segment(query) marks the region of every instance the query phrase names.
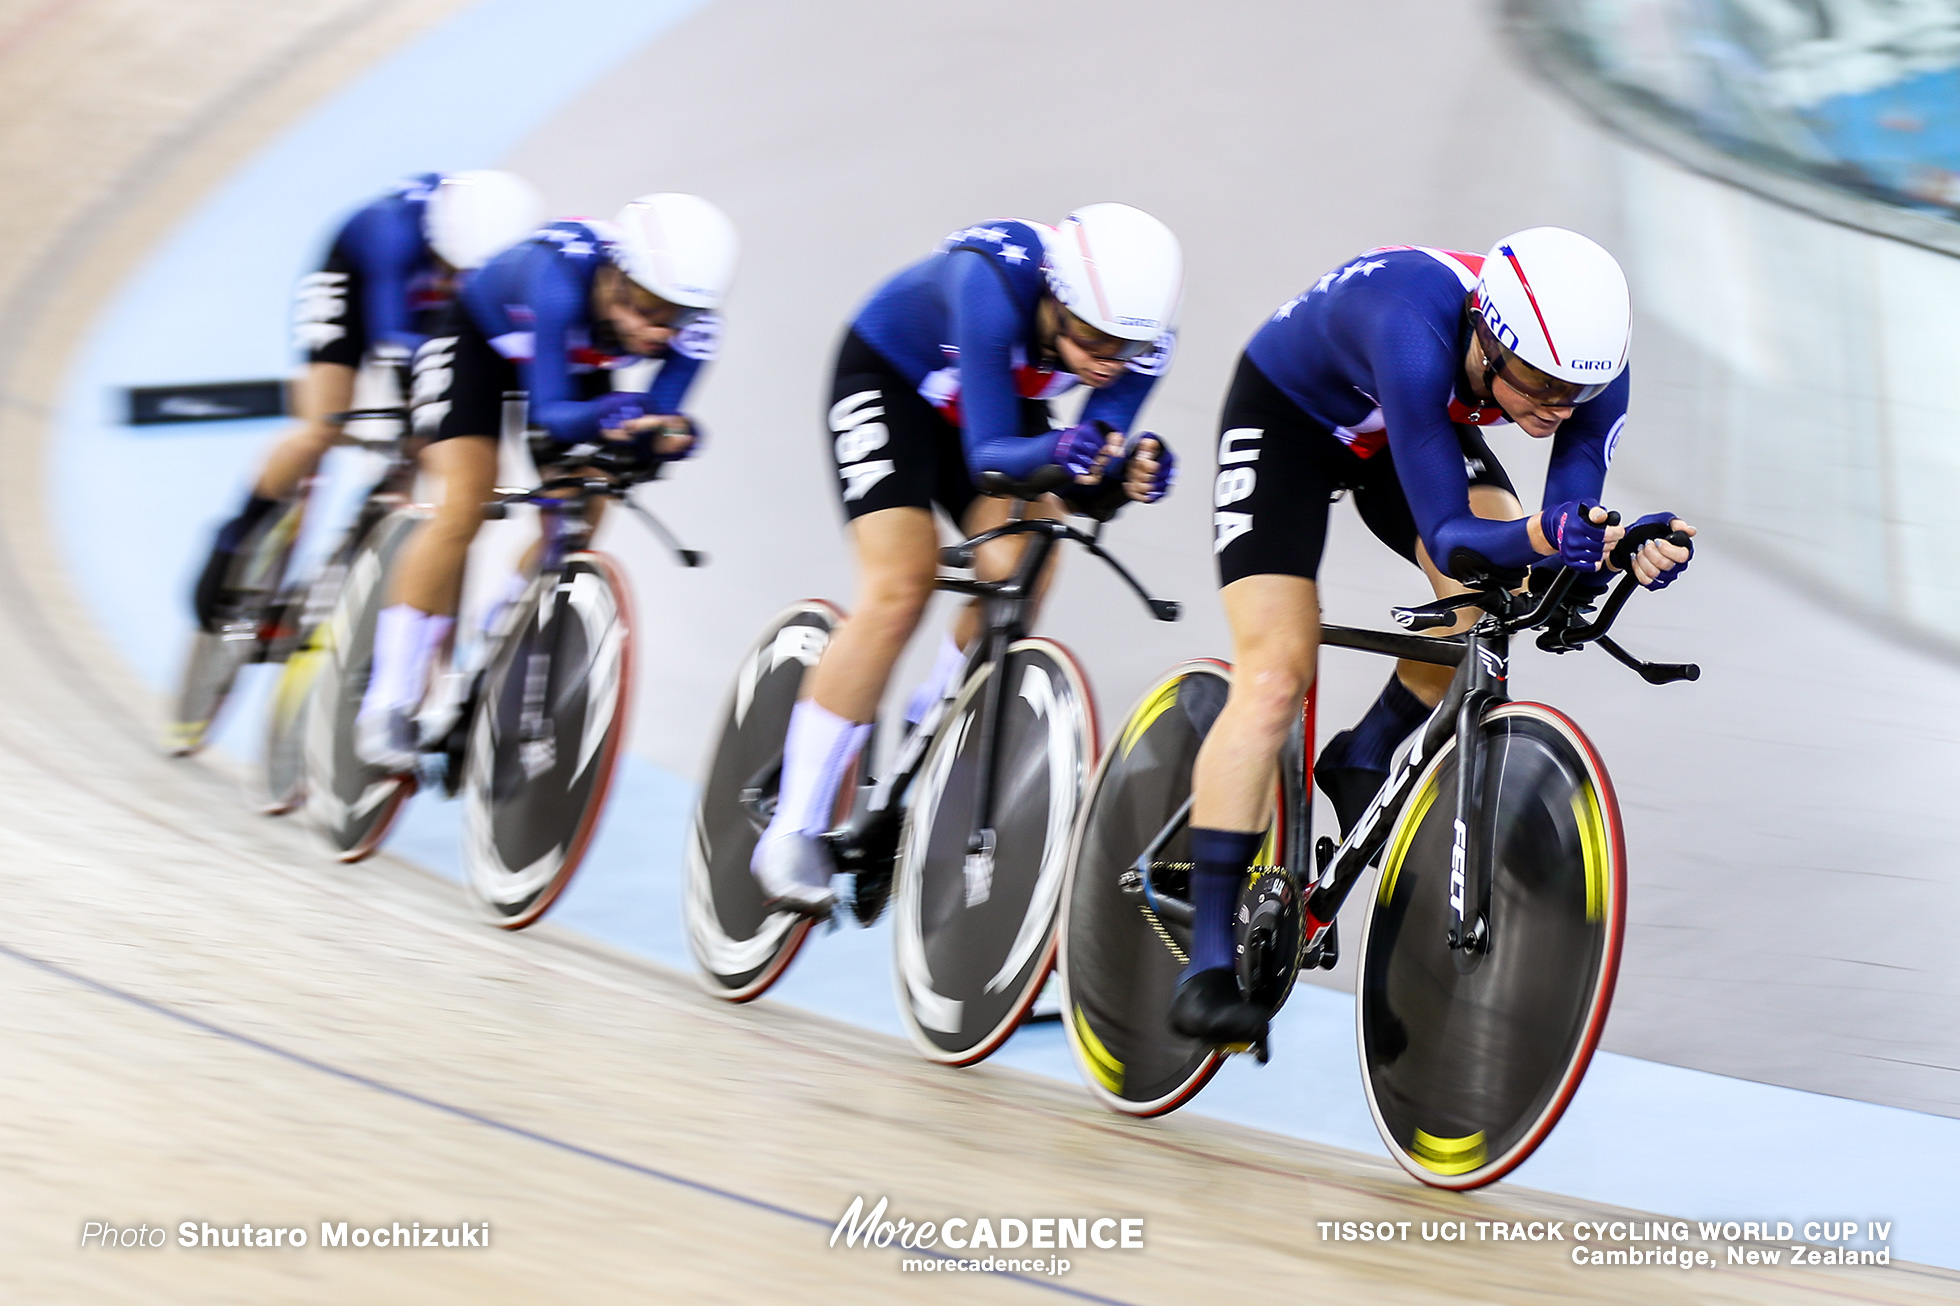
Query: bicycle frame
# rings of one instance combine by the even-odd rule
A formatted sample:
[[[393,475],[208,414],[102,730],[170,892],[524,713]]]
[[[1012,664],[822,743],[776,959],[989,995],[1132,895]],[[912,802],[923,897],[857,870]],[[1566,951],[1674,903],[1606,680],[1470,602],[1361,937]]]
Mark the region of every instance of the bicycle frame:
[[[528,505],[539,509],[541,540],[536,575],[547,578],[562,573],[568,558],[588,547],[595,528],[589,509],[595,500],[616,499],[648,525],[684,567],[705,565],[705,554],[681,547],[663,524],[628,495],[637,480],[631,475],[610,470],[549,476],[534,488],[496,488],[496,498],[484,504],[485,518],[502,519],[512,505]],[[547,701],[553,683],[550,651],[533,652],[525,668],[523,701],[520,710],[520,755],[528,773],[535,776],[550,767],[555,733]],[[443,784],[452,795],[460,776],[454,762],[463,756],[474,712],[477,683],[518,632],[507,619],[493,632],[471,675],[471,689],[458,706],[458,718],[435,736],[443,742],[430,750],[451,760]],[[554,620],[562,620],[571,597],[567,586],[553,585]],[[664,465],[656,463],[646,479],[657,479]]]
[[[1029,537],[1012,576],[996,582],[943,573],[936,580],[937,589],[978,599],[983,603],[983,633],[968,654],[958,682],[964,685],[981,666],[1001,667],[1012,644],[1025,638],[1039,580],[1058,543],[1072,540],[1103,561],[1143,600],[1155,619],[1174,622],[1182,612],[1177,602],[1152,598],[1128,570],[1099,546],[1100,522],[1094,532],[1085,532],[1065,520],[1025,516],[1029,497],[1017,494],[1006,523],[941,551],[941,561],[950,569],[970,569],[978,549],[995,540],[1017,535]],[[862,791],[849,820],[826,837],[839,869],[872,874],[888,868],[895,853],[901,815],[911,786],[944,719],[947,699],[932,706],[903,742],[889,775]],[[991,860],[994,847],[993,810],[1004,676],[994,674],[984,683],[979,712],[979,783],[966,855]]]
[[[325,587],[316,583],[344,564],[344,553],[390,513],[410,503],[416,464],[408,451],[411,442],[406,408],[371,408],[331,414],[328,419],[336,428],[334,447],[364,448],[386,458],[386,464],[371,482],[353,519],[330,552],[320,573],[303,581],[289,579],[270,600],[269,610],[281,619],[260,629],[258,623],[238,634],[227,628],[226,638],[257,638],[265,645],[259,653],[264,660],[283,661],[292,648],[290,642],[328,618],[338,587],[338,577]],[[296,507],[285,524],[289,540],[263,539],[251,565],[260,574],[268,574],[276,558],[304,529],[314,477],[301,485]],[[353,422],[391,421],[400,428],[385,440],[349,435],[345,428]],[[282,619],[291,612],[295,592],[301,604],[297,623]]]
[[[1518,595],[1497,579],[1480,581],[1469,593],[1391,612],[1399,623],[1414,631],[1450,623],[1457,608],[1480,607],[1484,613],[1464,635],[1437,637],[1323,625],[1320,644],[1457,668],[1449,689],[1416,735],[1413,743],[1339,845],[1326,837],[1315,843],[1315,872],[1306,874],[1306,829],[1293,831],[1281,856],[1302,887],[1303,969],[1318,965],[1330,929],[1349,893],[1381,850],[1420,776],[1453,737],[1459,751],[1451,867],[1449,945],[1464,969],[1490,948],[1491,833],[1481,808],[1486,743],[1479,725],[1490,709],[1509,701],[1508,680],[1511,635],[1541,626],[1540,647],[1563,653],[1595,641],[1652,683],[1698,678],[1698,667],[1640,662],[1606,637],[1637,582],[1628,574],[1591,622],[1581,620],[1566,602],[1578,573],[1561,571],[1541,596]],[[1193,914],[1189,903],[1170,893],[1157,879],[1160,852],[1189,821],[1193,800],[1188,798],[1132,864],[1147,905],[1162,918],[1189,927]],[[1281,776],[1306,807],[1310,794],[1311,738],[1299,761]]]

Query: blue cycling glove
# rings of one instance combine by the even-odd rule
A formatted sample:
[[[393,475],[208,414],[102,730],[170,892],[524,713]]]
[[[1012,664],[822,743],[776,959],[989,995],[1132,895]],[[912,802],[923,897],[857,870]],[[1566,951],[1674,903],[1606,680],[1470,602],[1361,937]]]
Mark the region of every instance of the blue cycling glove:
[[[1671,531],[1671,525],[1677,515],[1670,512],[1662,512],[1644,515],[1629,528],[1628,535],[1644,534],[1643,528],[1660,528],[1655,533],[1658,538],[1665,538]],[[1671,569],[1660,571],[1653,581],[1644,583],[1644,587],[1652,591],[1664,589],[1683,574],[1692,558],[1693,546],[1691,540],[1688,546],[1690,559],[1675,564]]]
[[[674,415],[658,413],[654,410],[646,393],[624,391],[607,393],[592,401],[596,415],[596,423],[602,432],[615,429],[629,421],[645,417]],[[702,444],[701,433],[691,419],[684,419],[694,439],[685,449],[676,454],[662,456],[669,460],[681,460],[694,456]],[[633,442],[643,448],[649,458],[653,457],[652,438],[662,432],[640,432],[633,436]]]
[[[1595,506],[1581,501],[1570,501],[1542,511],[1540,523],[1544,536],[1554,547],[1554,557],[1564,566],[1588,571],[1597,569],[1604,554],[1605,527],[1592,522],[1589,515]]]
[[[1062,467],[1074,478],[1096,472],[1096,464],[1106,445],[1108,428],[1101,423],[1089,422],[1066,429],[1057,436],[1053,457],[1054,462]]]

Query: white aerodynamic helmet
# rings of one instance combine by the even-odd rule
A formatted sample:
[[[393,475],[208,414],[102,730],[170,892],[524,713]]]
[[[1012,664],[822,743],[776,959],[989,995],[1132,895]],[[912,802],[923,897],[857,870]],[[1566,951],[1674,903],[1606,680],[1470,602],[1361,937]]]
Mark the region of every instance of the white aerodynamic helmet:
[[[1049,284],[1058,301],[1078,318],[1107,335],[1133,341],[1152,341],[1175,325],[1182,294],[1182,254],[1177,238],[1163,223],[1139,209],[1122,203],[1097,203],[1074,211],[1047,237],[1046,261]]]
[[[682,307],[707,310],[717,307],[728,289],[736,268],[739,242],[733,222],[717,207],[701,197],[684,193],[659,193],[640,196],[625,206],[614,219],[618,237],[617,258],[622,269],[634,283],[667,301]]]
[[[443,175],[427,200],[423,220],[425,236],[438,256],[455,269],[474,269],[536,230],[545,213],[541,196],[528,182],[506,171],[478,170]]]
[[[1491,371],[1534,400],[1558,405],[1582,402],[1597,395],[1626,369],[1630,339],[1630,299],[1625,275],[1612,255],[1589,238],[1558,227],[1538,227],[1516,233],[1496,243],[1484,260],[1471,304],[1478,336]]]

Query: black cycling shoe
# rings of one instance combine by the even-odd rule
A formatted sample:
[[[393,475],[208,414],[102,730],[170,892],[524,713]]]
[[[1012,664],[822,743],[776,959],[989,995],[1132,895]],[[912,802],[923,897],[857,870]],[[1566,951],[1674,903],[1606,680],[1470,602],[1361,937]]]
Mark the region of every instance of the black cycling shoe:
[[[200,627],[210,633],[216,633],[233,599],[233,593],[226,584],[241,546],[255,528],[268,519],[279,505],[279,500],[261,498],[253,495],[236,516],[222,524],[215,533],[211,551],[193,592],[193,610]]]
[[[1215,1045],[1254,1043],[1264,1039],[1268,1030],[1268,1012],[1242,995],[1236,974],[1226,966],[1186,974],[1179,983],[1170,1008],[1170,1028],[1184,1037]]]
[[[1388,778],[1388,772],[1341,765],[1339,761],[1345,754],[1346,743],[1353,731],[1342,731],[1335,735],[1323,750],[1314,767],[1314,783],[1328,797],[1335,809],[1342,837],[1346,837]]]

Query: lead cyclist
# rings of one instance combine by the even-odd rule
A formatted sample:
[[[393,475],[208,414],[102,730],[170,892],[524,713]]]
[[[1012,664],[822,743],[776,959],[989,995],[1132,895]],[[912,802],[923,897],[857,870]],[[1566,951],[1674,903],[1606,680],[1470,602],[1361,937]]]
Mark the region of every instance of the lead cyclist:
[[[865,741],[889,677],[934,591],[939,539],[932,512],[936,503],[964,533],[979,533],[1006,520],[1007,501],[979,491],[975,481],[990,470],[1021,480],[1049,465],[1062,465],[1076,477],[1066,495],[1156,501],[1170,488],[1175,460],[1158,437],[1131,432],[1144,401],[1171,359],[1182,286],[1182,250],[1165,224],[1128,204],[1101,203],[1075,210],[1056,228],[1021,220],[997,220],[954,231],[933,254],[890,277],[858,312],[838,349],[829,413],[830,441],[860,574],[857,604],[807,677],[789,723],[777,806],[752,856],[752,870],[770,904],[821,917],[833,908],[831,856],[821,843],[844,775]],[[912,704],[914,720],[950,690],[980,629],[977,609],[969,605]],[[1048,401],[1080,386],[1091,392],[1076,425],[1057,430]],[[984,574],[1008,575],[1021,541],[998,541],[977,558]],[[1032,515],[1061,515],[1064,506],[1046,495],[1028,509]]]
[[[1374,249],[1326,273],[1258,330],[1242,357],[1221,417],[1213,542],[1237,663],[1229,699],[1198,753],[1190,834],[1195,915],[1190,960],[1171,1005],[1171,1025],[1184,1036],[1219,1045],[1264,1038],[1267,1014],[1243,996],[1233,965],[1233,918],[1248,867],[1264,838],[1279,753],[1315,676],[1320,623],[1316,582],[1332,495],[1346,489],[1371,532],[1425,572],[1438,598],[1466,592],[1458,577],[1556,564],[1594,573],[1585,583],[1596,593],[1611,581],[1607,555],[1626,532],[1598,506],[1606,473],[1627,418],[1630,305],[1625,276],[1609,252],[1577,233],[1545,226],[1509,235],[1483,256],[1407,245]],[[1451,669],[1401,660],[1375,703],[1355,726],[1334,736],[1315,764],[1315,779],[1333,802],[1345,833],[1386,780],[1393,752],[1444,697]],[[1527,514],[1483,432],[1505,423],[1552,445],[1542,510]],[[1693,548],[1654,539],[1629,562],[1642,586],[1662,589],[1686,569]],[[1691,536],[1695,529],[1667,512],[1634,524],[1664,523]],[[1440,636],[1468,627],[1476,614],[1466,609]]]
[[[219,527],[192,597],[198,623],[209,631],[226,604],[225,586],[236,551],[253,529],[313,475],[340,431],[331,416],[351,408],[357,371],[368,358],[405,372],[408,360],[452,299],[461,278],[536,228],[543,215],[543,201],[527,181],[507,172],[484,170],[412,177],[357,211],[338,229],[322,268],[301,279],[295,311],[294,341],[307,355],[307,367],[291,389],[297,425],[274,446],[239,511]]]

